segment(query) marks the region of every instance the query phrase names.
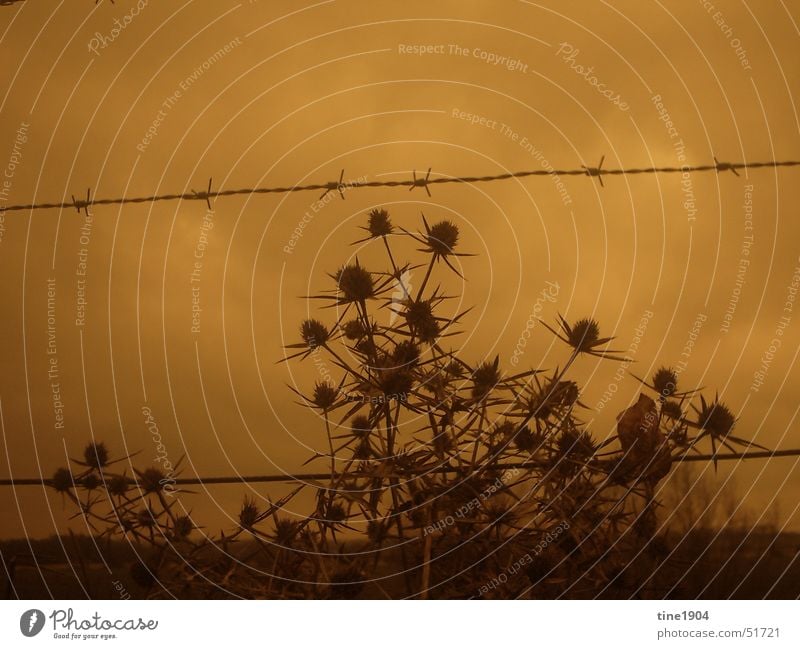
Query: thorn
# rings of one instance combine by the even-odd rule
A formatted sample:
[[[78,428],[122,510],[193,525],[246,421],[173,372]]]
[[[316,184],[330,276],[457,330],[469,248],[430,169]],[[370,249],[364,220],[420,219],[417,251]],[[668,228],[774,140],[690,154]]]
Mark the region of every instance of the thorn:
[[[728,171],[728,170],[732,171],[734,175],[739,176],[738,172],[732,163],[723,162],[719,162],[715,156],[713,157],[715,164],[715,168],[718,173],[722,171]]]
[[[413,177],[413,182],[408,191],[412,191],[414,188],[419,186],[424,188],[429,197],[431,197],[431,193],[428,186],[428,183],[431,171],[431,168],[429,167],[426,174],[425,178],[417,178],[416,171],[414,170],[412,171]]]
[[[585,169],[587,176],[593,177],[597,177],[600,183],[601,187],[605,187],[602,178],[602,172],[603,174],[602,165],[606,156],[602,155],[598,164],[597,167],[588,167],[584,165],[581,165],[583,169]]]

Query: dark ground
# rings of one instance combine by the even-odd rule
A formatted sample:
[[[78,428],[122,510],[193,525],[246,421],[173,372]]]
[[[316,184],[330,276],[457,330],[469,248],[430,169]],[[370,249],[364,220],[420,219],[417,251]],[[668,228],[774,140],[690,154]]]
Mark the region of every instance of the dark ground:
[[[633,596],[652,598],[702,599],[794,599],[800,597],[800,534],[788,533],[777,535],[756,531],[749,532],[733,531],[719,533],[701,530],[687,535],[681,540],[663,541],[663,552],[669,557],[653,575],[648,588]],[[0,574],[0,588],[3,598],[38,599],[94,599],[141,598],[146,594],[136,581],[137,552],[146,557],[144,548],[138,549],[122,542],[95,541],[88,537],[52,537],[44,540],[12,540],[0,542],[3,564]],[[382,597],[368,589],[361,593],[363,597]],[[9,572],[13,573],[13,582],[9,581]],[[618,590],[612,596],[620,597]]]

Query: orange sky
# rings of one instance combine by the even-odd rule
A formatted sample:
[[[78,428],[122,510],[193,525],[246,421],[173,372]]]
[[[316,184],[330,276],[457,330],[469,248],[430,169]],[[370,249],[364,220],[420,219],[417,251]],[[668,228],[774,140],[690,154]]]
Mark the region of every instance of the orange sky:
[[[219,199],[210,216],[203,201],[93,207],[91,223],[71,209],[5,213],[0,230],[3,363],[0,385],[3,425],[0,476],[49,476],[93,436],[120,453],[141,451],[136,465],[148,465],[156,453],[148,407],[171,461],[186,455],[186,476],[297,471],[311,452],[327,443],[318,420],[296,404],[287,382],[307,391],[318,375],[313,364],[278,365],[283,344],[296,342],[299,322],[318,307],[297,297],[332,286],[327,274],[348,258],[369,209],[384,205],[400,226],[420,228],[419,214],[456,221],[462,231],[466,283],[445,283],[475,307],[465,322],[463,357],[476,360],[497,354],[507,369],[530,316],[594,317],[636,360],[634,372],[649,376],[657,365],[685,362],[684,388],[704,386],[738,413],[738,434],[773,448],[798,447],[800,307],[785,307],[800,255],[797,220],[800,170],[791,168],[742,173],[605,177],[604,185],[580,176],[433,187],[432,196],[402,188],[360,189],[318,204],[316,192]],[[596,164],[602,154],[609,168],[800,158],[798,3],[672,2],[290,2],[110,2],[30,0],[0,9],[2,58],[0,104],[1,204],[59,200],[91,191],[100,197],[202,190],[211,176],[216,189],[332,180],[397,180],[430,166],[434,177]],[[790,458],[719,467],[719,486],[733,474],[747,508],[759,513],[775,500],[781,522],[799,528],[797,460]],[[586,419],[599,440],[613,433],[614,416],[636,396],[637,383],[612,362],[581,359],[574,374],[585,382]],[[45,535],[65,527],[61,498],[25,486],[1,491],[2,536]],[[276,496],[282,489],[234,486],[184,498],[200,522],[224,526],[248,489]],[[520,366],[553,368],[567,356],[538,325],[519,359]],[[762,384],[753,383],[784,316],[788,319]],[[379,258],[367,250],[357,252],[364,263]],[[555,283],[558,294],[536,302]],[[696,344],[682,356],[695,328]],[[301,237],[292,235],[307,213]]]

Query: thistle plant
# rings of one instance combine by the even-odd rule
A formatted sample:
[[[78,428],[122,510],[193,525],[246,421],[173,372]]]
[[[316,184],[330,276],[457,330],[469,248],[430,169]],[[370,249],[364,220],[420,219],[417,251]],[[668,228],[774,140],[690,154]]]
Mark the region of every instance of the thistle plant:
[[[693,404],[695,390],[679,390],[677,374],[666,366],[655,373],[638,400],[618,416],[616,436],[599,441],[585,425],[581,387],[568,374],[585,355],[608,361],[625,361],[591,317],[545,325],[567,349],[562,367],[509,373],[498,358],[465,358],[453,343],[467,311],[445,316],[451,297],[433,279],[439,273],[462,276],[453,259],[467,257],[458,225],[446,220],[430,223],[423,214],[420,232],[395,226],[385,208],[369,212],[360,245],[379,247],[386,255],[385,269],[366,268],[357,258],[329,275],[329,288],[306,298],[322,306],[321,315],[301,322],[283,361],[303,363],[312,354],[326,354],[339,373],[337,379],[294,388],[300,405],[314,411],[322,423],[325,441],[307,463],[325,463],[325,480],[307,480],[278,499],[245,497],[233,529],[216,535],[198,531],[190,515],[164,494],[163,477],[156,468],[137,471],[133,478],[112,470],[115,462],[101,443],[88,446],[78,471],[58,469],[51,482],[101,534],[123,535],[152,549],[137,570],[149,594],[291,598],[354,597],[587,597],[601,593],[621,595],[650,577],[646,560],[656,552],[656,489],[676,461],[710,442],[711,450],[750,446],[750,442],[733,435],[736,418],[718,398]],[[425,266],[424,281],[400,301],[390,295],[405,271]],[[307,516],[286,513],[288,503],[303,491],[313,490],[315,506]],[[420,262],[399,264],[395,243],[404,240],[419,245]],[[378,317],[390,310],[396,318]]]

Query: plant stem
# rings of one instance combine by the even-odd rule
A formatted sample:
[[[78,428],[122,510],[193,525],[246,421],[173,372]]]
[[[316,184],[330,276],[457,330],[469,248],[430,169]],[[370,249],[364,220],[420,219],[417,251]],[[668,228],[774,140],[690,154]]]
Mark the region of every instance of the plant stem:
[[[331,474],[330,483],[330,498],[332,503],[333,493],[333,489],[335,488],[336,482],[335,454],[329,419],[327,410],[326,409],[324,416],[328,441],[329,445]]]
[[[384,245],[386,250],[395,275],[396,276],[398,272],[398,269],[395,262],[389,245],[386,236],[381,238],[383,238]]]
[[[416,301],[420,301],[427,283],[431,274],[433,266],[436,258],[432,256],[430,261],[424,278],[419,290],[417,294]]]

